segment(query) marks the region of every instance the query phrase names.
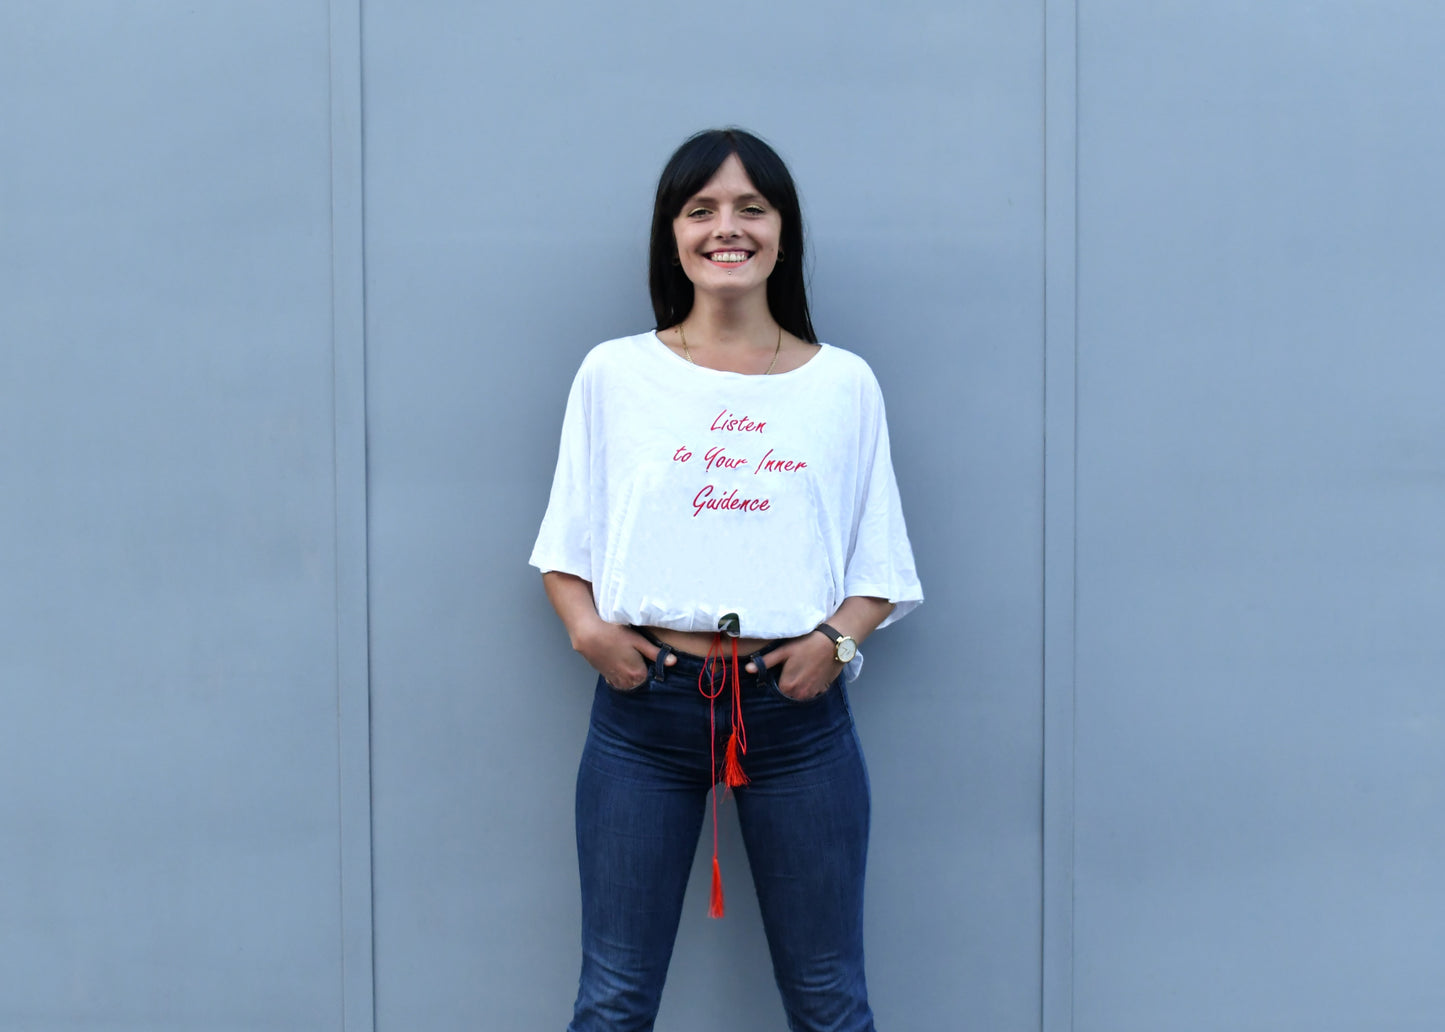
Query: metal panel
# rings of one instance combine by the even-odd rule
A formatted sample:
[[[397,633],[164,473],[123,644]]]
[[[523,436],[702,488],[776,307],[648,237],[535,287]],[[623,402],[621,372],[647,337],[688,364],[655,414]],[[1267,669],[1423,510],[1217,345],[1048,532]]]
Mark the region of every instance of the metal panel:
[[[1445,852],[1445,536],[1445,356],[1438,329],[1445,321],[1445,146],[1440,55],[1445,49],[1445,8],[1429,3],[1191,2],[1083,4],[1080,18],[1079,397],[1076,1026],[1082,1032],[1438,1029],[1445,1018],[1445,901],[1438,865]]]
[[[1030,1030],[1039,1027],[1042,614],[1042,5],[1006,2],[877,6],[749,0],[722,10],[669,3],[488,5],[375,1],[365,6],[367,263],[378,1028],[383,1029],[562,1028],[576,985],[578,915],[571,794],[592,685],[524,562],[547,495],[565,389],[592,343],[650,325],[643,256],[652,188],[665,156],[692,129],[738,121],[776,140],[798,176],[814,232],[817,321],[826,338],[870,359],[888,397],[897,466],[929,603],[868,644],[869,669],[852,697],[870,762],[876,806],[867,913],[873,1000],[885,1027]],[[695,1031],[782,1027],[759,921],[745,891],[731,890],[726,921],[706,922],[705,880],[695,877],[659,1028]],[[729,819],[722,860],[738,877],[746,866]]]
[[[371,850],[370,705],[368,605],[365,352],[361,25],[361,0],[332,0],[329,6],[330,56],[331,259],[336,565],[338,813],[339,833],[342,1011],[345,1032],[370,1032],[374,1027],[374,989]]]
[[[4,705],[0,753],[0,1027],[28,1030],[315,1030],[340,1028],[338,874],[337,637],[327,12],[325,3],[164,4],[96,1],[0,7],[0,82],[5,128],[0,245],[0,660]]]
[[[1073,1027],[1073,947],[1075,656],[1077,281],[1077,9],[1072,0],[1051,0],[1046,5],[1045,225],[1044,524],[1044,612],[1043,641],[1044,685],[1043,883],[1041,1023],[1044,1032],[1067,1032]]]

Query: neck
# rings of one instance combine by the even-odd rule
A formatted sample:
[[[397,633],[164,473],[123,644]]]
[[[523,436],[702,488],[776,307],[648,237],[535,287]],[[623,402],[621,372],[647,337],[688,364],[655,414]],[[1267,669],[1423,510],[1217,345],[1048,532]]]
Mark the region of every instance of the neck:
[[[765,296],[755,296],[726,301],[707,296],[698,296],[692,309],[684,321],[689,332],[689,337],[715,346],[734,347],[752,347],[772,349],[777,339],[778,325],[768,308]]]

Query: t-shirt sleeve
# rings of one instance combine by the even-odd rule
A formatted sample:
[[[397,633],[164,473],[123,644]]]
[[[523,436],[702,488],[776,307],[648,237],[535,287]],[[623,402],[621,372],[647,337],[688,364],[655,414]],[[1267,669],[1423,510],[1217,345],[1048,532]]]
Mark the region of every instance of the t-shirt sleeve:
[[[923,599],[891,459],[888,430],[881,392],[870,375],[865,393],[860,428],[859,464],[851,542],[845,569],[844,595],[883,597],[896,606],[879,627],[891,624],[918,606]]]
[[[585,362],[571,386],[564,416],[557,462],[547,508],[529,562],[543,572],[564,572],[591,581],[593,577],[591,553],[591,454],[587,386],[587,366]]]

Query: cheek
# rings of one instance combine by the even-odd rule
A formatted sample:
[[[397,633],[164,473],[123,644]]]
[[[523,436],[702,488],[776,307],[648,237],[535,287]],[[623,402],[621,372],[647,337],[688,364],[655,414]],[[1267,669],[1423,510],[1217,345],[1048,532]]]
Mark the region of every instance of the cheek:
[[[673,242],[675,251],[681,253],[689,247],[685,224],[674,222],[672,229]]]

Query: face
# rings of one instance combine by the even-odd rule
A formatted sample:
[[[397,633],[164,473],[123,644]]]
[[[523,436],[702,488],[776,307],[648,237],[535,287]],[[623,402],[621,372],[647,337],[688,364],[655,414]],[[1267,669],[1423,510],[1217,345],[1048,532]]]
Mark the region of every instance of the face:
[[[782,226],[781,214],[754,187],[736,154],[730,155],[698,193],[686,201],[672,223],[681,267],[697,291],[733,296],[764,287],[776,263]]]

